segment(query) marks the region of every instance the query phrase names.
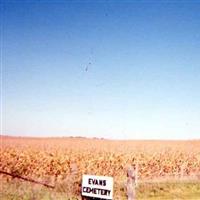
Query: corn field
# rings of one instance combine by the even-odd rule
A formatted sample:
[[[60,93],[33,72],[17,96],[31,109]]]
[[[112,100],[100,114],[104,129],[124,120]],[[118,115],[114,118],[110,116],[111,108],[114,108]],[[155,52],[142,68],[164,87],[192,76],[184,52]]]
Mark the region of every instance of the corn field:
[[[126,174],[128,166],[137,167],[137,175],[138,183],[152,181],[173,181],[180,179],[195,180],[200,181],[200,141],[196,140],[190,141],[117,141],[100,139],[72,138],[25,138],[1,136],[0,169],[0,179],[3,183],[7,184],[11,183],[15,180],[26,181],[32,182],[32,184],[45,186],[59,193],[64,193],[69,197],[80,197],[81,185],[81,179],[83,174],[99,175],[104,176],[110,176],[114,177],[114,200],[121,197],[127,195],[123,185],[126,181]],[[3,186],[0,191],[3,193]]]

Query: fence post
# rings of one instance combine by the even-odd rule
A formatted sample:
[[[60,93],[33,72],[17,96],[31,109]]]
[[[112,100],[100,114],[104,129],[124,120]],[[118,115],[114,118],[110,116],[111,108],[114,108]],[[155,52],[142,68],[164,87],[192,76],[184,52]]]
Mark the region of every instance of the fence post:
[[[136,191],[135,193],[136,181],[135,183],[136,179],[136,174],[134,168],[131,166],[130,166],[127,171],[127,192],[128,200],[135,200],[136,198]]]
[[[182,164],[181,169],[181,179],[185,178],[184,177],[185,165],[186,164]]]
[[[139,171],[138,163],[137,161],[136,165],[135,174],[135,186],[138,187],[138,171],[139,173],[138,169]]]

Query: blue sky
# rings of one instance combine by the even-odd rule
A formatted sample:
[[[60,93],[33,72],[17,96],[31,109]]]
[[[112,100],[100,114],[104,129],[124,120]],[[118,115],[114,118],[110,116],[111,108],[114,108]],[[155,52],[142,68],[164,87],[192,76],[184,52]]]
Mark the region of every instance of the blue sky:
[[[56,3],[52,1],[10,1],[5,1],[1,4],[2,10],[1,14],[3,29],[2,59],[3,105],[3,134],[27,136],[74,136],[101,137],[119,139],[189,139],[200,138],[200,17],[200,3],[183,1],[179,3],[164,3],[141,1],[131,1],[124,3],[120,1],[63,1]]]

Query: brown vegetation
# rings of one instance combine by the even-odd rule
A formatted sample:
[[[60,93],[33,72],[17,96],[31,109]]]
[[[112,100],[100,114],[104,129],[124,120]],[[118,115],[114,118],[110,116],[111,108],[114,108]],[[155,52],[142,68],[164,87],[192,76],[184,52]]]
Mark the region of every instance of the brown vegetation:
[[[177,178],[183,173],[188,177],[198,177],[200,170],[200,141],[118,141],[98,139],[74,138],[29,138],[11,137],[1,136],[0,165],[0,171],[5,172],[1,174],[1,178],[9,182],[13,178],[4,173],[8,173],[28,179],[44,183],[55,187],[57,191],[80,194],[80,187],[82,174],[88,174],[113,176],[115,183],[115,195],[118,193],[117,186],[123,183],[126,178],[127,165],[138,165],[138,173],[139,181],[148,180],[156,180],[164,178]]]

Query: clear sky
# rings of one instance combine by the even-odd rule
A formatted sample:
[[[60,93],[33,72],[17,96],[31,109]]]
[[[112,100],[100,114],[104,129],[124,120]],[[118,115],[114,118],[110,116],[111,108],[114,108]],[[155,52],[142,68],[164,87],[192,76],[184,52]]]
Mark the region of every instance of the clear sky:
[[[200,138],[200,1],[179,1],[173,3],[150,1],[131,1],[124,3],[120,1],[58,1],[46,1],[5,1],[1,2],[1,23],[3,39],[2,51],[3,115],[3,134],[27,136],[75,136],[98,137],[121,139],[194,139]]]

